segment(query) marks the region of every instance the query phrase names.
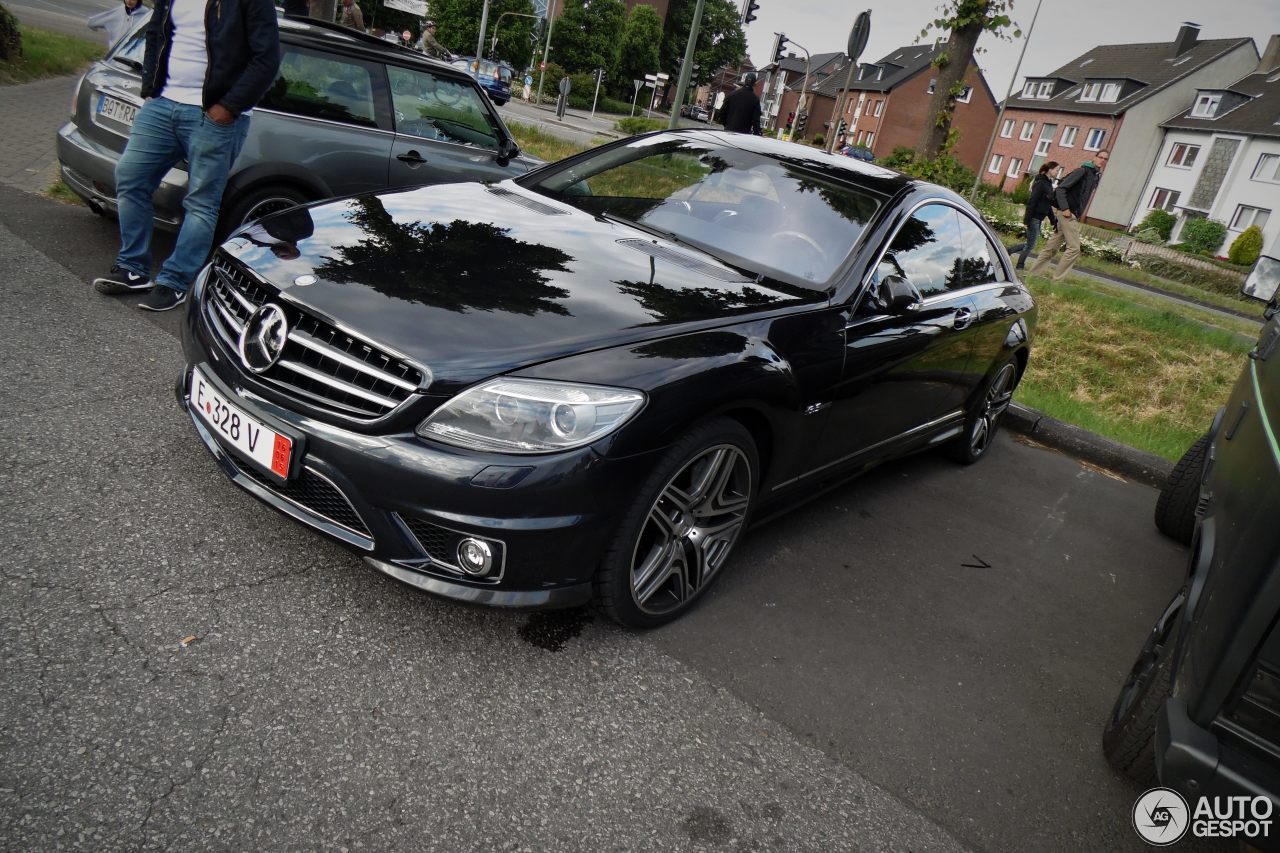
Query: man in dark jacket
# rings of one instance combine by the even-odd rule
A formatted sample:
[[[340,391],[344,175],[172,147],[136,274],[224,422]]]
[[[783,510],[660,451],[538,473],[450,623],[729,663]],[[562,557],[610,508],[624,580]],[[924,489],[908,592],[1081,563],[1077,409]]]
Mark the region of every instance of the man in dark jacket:
[[[93,282],[99,292],[110,295],[151,290],[139,307],[162,312],[183,304],[194,277],[209,255],[227,177],[248,133],[251,110],[274,82],[280,62],[276,9],[272,0],[156,0],[146,38],[141,94],[146,101],[135,117],[127,146],[116,167],[116,190],[122,246],[111,271]],[[173,251],[152,284],[150,244],[153,220],[152,195],[169,169],[185,159],[188,165],[183,222]]]
[[[744,77],[742,86],[736,91],[726,98],[723,110],[723,124],[726,131],[761,135],[761,103],[753,90],[758,76],[753,72],[748,72]]]
[[[1053,206],[1057,219],[1057,228],[1054,235],[1047,241],[1036,262],[1028,274],[1033,275],[1041,274],[1047,269],[1059,247],[1066,243],[1067,248],[1053,273],[1053,281],[1062,281],[1080,255],[1080,232],[1079,223],[1100,180],[1100,176],[1109,158],[1109,151],[1100,151],[1061,181],[1055,192]]]
[[[1048,161],[1042,165],[1032,183],[1024,214],[1024,226],[1026,230],[1026,238],[1023,243],[1009,247],[1010,256],[1019,253],[1016,269],[1023,269],[1028,258],[1036,245],[1043,220],[1047,216],[1056,230],[1058,221],[1054,215],[1051,202],[1055,190],[1049,175],[1060,165],[1055,161]]]

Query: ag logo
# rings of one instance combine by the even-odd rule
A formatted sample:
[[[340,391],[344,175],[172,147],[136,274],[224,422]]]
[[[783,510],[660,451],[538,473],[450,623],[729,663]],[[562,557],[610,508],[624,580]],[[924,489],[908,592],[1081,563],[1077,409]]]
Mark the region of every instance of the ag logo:
[[[1186,833],[1189,826],[1190,813],[1185,798],[1171,789],[1160,787],[1147,791],[1135,803],[1132,816],[1134,828],[1143,840],[1155,846],[1168,846],[1180,840]]]

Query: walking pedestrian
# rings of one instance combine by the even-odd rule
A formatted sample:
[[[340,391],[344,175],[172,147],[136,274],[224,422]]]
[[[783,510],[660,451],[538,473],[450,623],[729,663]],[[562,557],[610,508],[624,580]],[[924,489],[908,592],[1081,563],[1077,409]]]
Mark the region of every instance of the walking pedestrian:
[[[761,135],[761,107],[759,99],[753,90],[757,80],[756,72],[748,72],[744,75],[742,86],[725,99],[723,111],[723,127],[728,131]]]
[[[1039,275],[1049,266],[1055,254],[1065,241],[1067,247],[1053,274],[1053,281],[1063,280],[1079,257],[1081,249],[1079,223],[1100,180],[1100,176],[1109,158],[1109,151],[1099,151],[1092,160],[1088,160],[1059,183],[1054,194],[1053,208],[1057,221],[1057,229],[1054,235],[1049,239],[1028,274]]]
[[[250,111],[274,82],[280,62],[277,14],[272,0],[222,0],[218,4],[199,0],[157,0],[146,35],[141,94],[145,101],[135,118],[128,142],[115,170],[121,249],[108,274],[93,280],[96,291],[109,295],[151,290],[139,307],[154,311],[166,311],[183,304],[196,274],[209,255],[227,177],[249,131]],[[184,216],[175,246],[153,283],[150,278],[153,219],[152,196],[166,173],[184,159],[187,163],[187,188],[183,202]]]
[[[363,32],[365,29],[362,11],[358,3],[353,0],[342,0],[341,16],[339,22],[344,26]]]
[[[428,20],[425,25],[422,41],[422,50],[428,57],[442,60],[447,62],[452,60],[453,54],[442,45],[436,38],[437,26],[434,21]]]
[[[1053,227],[1057,230],[1057,220],[1052,208],[1052,198],[1055,189],[1049,174],[1060,165],[1055,161],[1048,161],[1041,166],[1030,187],[1030,192],[1024,214],[1025,238],[1023,243],[1009,247],[1009,255],[1019,254],[1016,269],[1024,269],[1026,261],[1035,248],[1044,219],[1048,217]]]

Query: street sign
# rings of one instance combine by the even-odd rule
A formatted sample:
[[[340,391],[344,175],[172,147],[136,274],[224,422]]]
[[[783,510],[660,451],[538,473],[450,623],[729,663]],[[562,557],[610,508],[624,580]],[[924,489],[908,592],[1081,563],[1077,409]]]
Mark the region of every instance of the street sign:
[[[571,87],[570,77],[566,76],[562,77],[558,85],[558,89],[561,95],[567,96],[570,93]]]
[[[428,7],[427,0],[384,0],[384,6],[388,8],[399,10],[420,17],[425,17],[428,13]]]
[[[848,43],[848,54],[852,62],[856,63],[864,50],[868,41],[870,29],[870,11],[864,11],[858,15],[851,30]]]
[[[638,79],[633,80],[633,85],[634,89],[637,94],[640,88],[645,85],[645,81]]]

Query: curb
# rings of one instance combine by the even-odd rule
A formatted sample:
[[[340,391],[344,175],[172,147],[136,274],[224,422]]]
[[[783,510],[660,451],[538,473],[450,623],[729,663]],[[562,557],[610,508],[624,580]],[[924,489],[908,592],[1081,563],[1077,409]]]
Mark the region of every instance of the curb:
[[[1028,407],[1013,402],[1005,414],[1005,423],[1010,429],[1033,438],[1038,442],[1098,466],[1115,472],[1135,481],[1157,488],[1162,486],[1174,467],[1173,463],[1161,457],[1128,446],[1048,416]]]

